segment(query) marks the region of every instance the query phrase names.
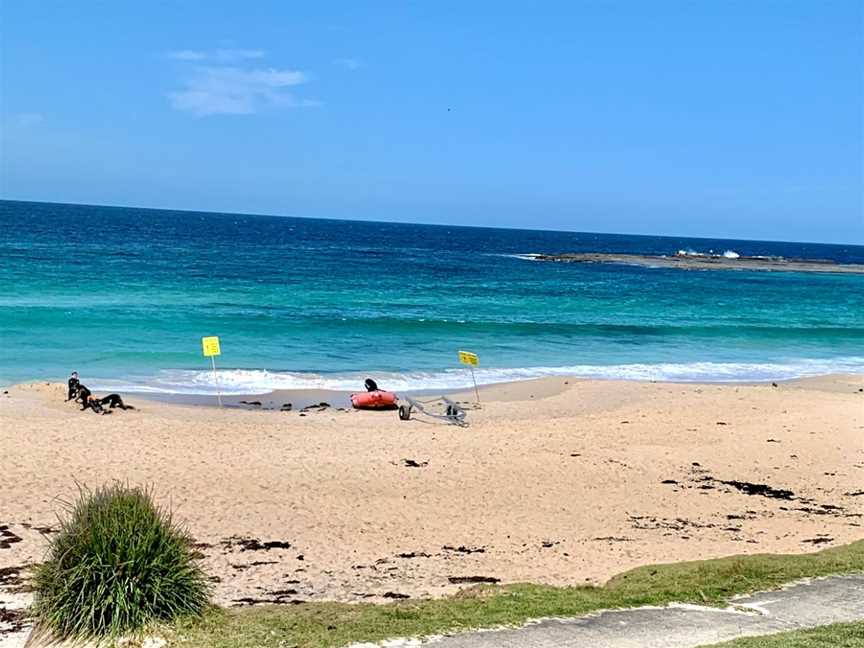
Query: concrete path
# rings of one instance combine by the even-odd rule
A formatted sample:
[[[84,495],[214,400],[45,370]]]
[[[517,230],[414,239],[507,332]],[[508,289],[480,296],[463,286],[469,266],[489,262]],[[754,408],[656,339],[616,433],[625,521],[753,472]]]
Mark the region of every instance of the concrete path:
[[[864,575],[820,579],[793,585],[783,589],[737,598],[729,608],[719,609],[688,605],[675,605],[664,608],[644,608],[605,612],[583,618],[542,620],[514,629],[487,630],[434,638],[421,642],[417,640],[392,640],[379,645],[396,647],[423,646],[440,648],[692,648],[745,636],[761,635],[834,623],[864,620]]]

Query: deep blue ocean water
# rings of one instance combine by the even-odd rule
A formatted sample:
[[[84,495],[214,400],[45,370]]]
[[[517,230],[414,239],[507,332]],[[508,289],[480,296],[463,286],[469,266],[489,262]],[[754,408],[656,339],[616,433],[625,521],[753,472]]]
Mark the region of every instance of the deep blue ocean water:
[[[554,374],[677,380],[769,380],[839,371],[864,373],[864,276],[656,269],[625,266],[560,264],[533,261],[520,255],[542,252],[622,252],[671,254],[682,248],[864,263],[864,247],[634,236],[359,222],[0,201],[0,383],[63,378],[74,368],[91,387],[205,393],[213,389],[208,361],[201,356],[200,337],[220,335],[223,355],[218,360],[223,390],[247,393],[278,388],[322,387],[356,389],[369,374],[390,389],[466,386],[471,379],[458,365],[456,351],[465,348],[481,355],[481,382]]]

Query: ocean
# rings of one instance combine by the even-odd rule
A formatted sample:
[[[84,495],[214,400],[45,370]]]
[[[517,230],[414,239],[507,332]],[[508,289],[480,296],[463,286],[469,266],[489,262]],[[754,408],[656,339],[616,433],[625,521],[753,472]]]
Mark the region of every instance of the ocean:
[[[864,373],[864,276],[782,272],[692,271],[627,266],[553,263],[531,260],[533,253],[596,252],[672,254],[681,249],[864,263],[863,246],[679,238],[328,220],[4,201],[0,203],[0,384],[37,380],[62,380],[74,369],[91,388],[124,391],[205,394],[216,388],[208,359],[201,356],[201,336],[219,335],[223,352],[218,361],[220,389],[230,393],[262,393],[274,389],[360,389],[367,375],[393,390],[455,388],[470,385],[470,376],[457,360],[458,349],[479,354],[478,382],[487,383],[551,375],[682,381],[765,381],[836,372]]]

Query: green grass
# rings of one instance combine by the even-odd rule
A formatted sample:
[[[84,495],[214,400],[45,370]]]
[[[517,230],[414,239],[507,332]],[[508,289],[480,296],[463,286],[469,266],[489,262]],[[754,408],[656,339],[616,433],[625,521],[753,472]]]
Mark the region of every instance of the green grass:
[[[79,500],[68,508],[66,519],[61,519],[61,531],[52,539],[47,561],[37,568],[34,580],[35,592],[34,615],[42,630],[63,638],[113,637],[135,632],[156,621],[172,620],[184,615],[201,613],[208,601],[205,577],[195,562],[190,537],[173,522],[170,514],[156,507],[148,491],[116,484],[92,492],[82,489]]]
[[[702,648],[864,648],[864,622],[831,625],[805,630],[795,631],[763,636],[740,639],[704,647]]]
[[[806,555],[756,555],[642,567],[620,574],[601,587],[560,588],[534,585],[520,585],[480,587],[447,599],[406,601],[383,605],[369,604],[307,603],[296,605],[208,610],[202,620],[177,624],[158,633],[168,639],[170,646],[192,648],[283,648],[287,647],[320,648],[339,646],[358,641],[375,641],[398,636],[421,636],[462,629],[519,624],[529,619],[548,616],[577,616],[602,609],[666,604],[674,601],[713,605],[724,603],[731,596],[775,587],[801,578],[864,571],[864,545],[863,541]]]

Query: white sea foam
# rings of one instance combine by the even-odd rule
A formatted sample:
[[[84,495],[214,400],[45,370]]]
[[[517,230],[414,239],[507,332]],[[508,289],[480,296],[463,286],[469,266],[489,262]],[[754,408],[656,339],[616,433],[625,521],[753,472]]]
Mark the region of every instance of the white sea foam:
[[[536,253],[523,253],[521,254],[507,254],[495,255],[498,256],[502,256],[510,258],[514,258],[523,260],[536,261],[543,255]]]
[[[648,380],[687,382],[713,382],[768,381],[837,373],[864,374],[864,356],[828,359],[801,359],[780,363],[718,363],[710,362],[565,366],[557,367],[501,368],[481,368],[476,371],[477,380],[481,385],[552,376],[569,376],[605,379]],[[396,391],[461,389],[472,386],[470,374],[461,368],[437,372],[415,372],[393,373],[383,372],[324,374],[243,369],[224,369],[218,371],[219,388],[223,393],[244,394],[260,394],[275,390],[319,389],[345,391],[361,390],[365,377],[372,377],[384,388]],[[217,388],[211,371],[165,370],[152,377],[132,380],[93,380],[91,387],[102,391],[106,390],[145,393],[198,394],[213,394]]]

